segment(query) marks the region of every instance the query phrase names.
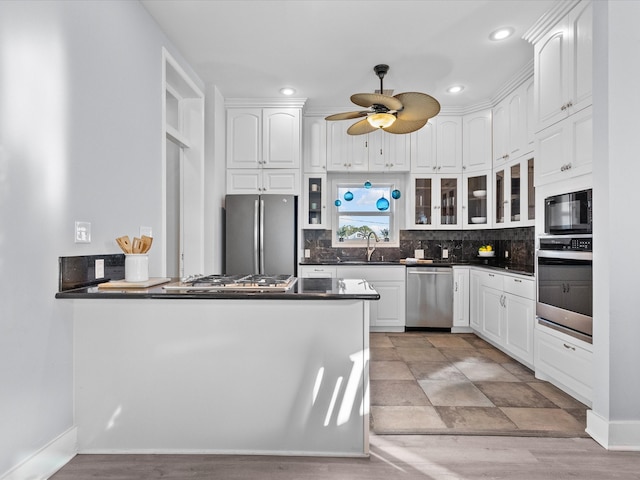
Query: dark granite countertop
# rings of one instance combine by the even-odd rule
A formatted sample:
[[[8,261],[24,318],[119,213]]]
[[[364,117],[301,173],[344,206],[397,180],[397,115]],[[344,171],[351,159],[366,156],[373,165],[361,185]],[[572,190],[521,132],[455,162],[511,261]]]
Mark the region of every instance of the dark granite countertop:
[[[496,258],[480,258],[470,261],[458,261],[436,260],[432,263],[420,264],[409,264],[401,263],[397,260],[393,261],[379,261],[367,262],[363,260],[344,261],[330,260],[311,261],[307,260],[300,262],[299,265],[304,266],[382,266],[387,265],[413,267],[420,267],[467,266],[482,267],[494,270],[498,270],[521,275],[534,276],[534,269],[533,265],[524,265],[511,263],[510,261]]]
[[[65,299],[190,299],[224,299],[247,300],[256,299],[289,300],[377,300],[381,297],[369,283],[361,279],[299,278],[292,289],[287,292],[258,292],[236,291],[198,292],[185,292],[167,291],[160,285],[149,288],[101,289],[97,286],[93,286],[73,289],[56,293],[56,298]]]

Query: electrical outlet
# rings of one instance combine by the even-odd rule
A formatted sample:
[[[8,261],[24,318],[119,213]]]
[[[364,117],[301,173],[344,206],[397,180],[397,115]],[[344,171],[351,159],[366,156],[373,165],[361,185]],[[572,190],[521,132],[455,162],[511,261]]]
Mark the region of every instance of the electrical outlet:
[[[442,258],[444,259],[448,259],[449,255],[448,250],[447,248],[443,248],[442,251]]]
[[[75,221],[75,243],[91,243],[91,223],[89,222]]]
[[[306,258],[310,258],[310,249],[305,249],[304,252],[304,257]]]
[[[504,253],[505,258],[508,258],[509,257],[509,253],[508,250],[505,250],[505,255]]]
[[[140,237],[144,236],[153,237],[152,231],[152,227],[146,226],[140,226],[139,233],[140,233]]]
[[[414,250],[414,258],[419,259],[424,259],[424,249],[418,249]]]
[[[95,279],[105,278],[104,277],[104,259],[96,259],[95,262]]]

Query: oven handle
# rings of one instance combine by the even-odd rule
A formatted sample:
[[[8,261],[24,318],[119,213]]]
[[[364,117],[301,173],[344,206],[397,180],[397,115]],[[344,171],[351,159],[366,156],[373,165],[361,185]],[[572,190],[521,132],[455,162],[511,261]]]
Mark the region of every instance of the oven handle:
[[[593,252],[573,251],[551,250],[538,250],[538,257],[559,259],[578,260],[593,261]]]

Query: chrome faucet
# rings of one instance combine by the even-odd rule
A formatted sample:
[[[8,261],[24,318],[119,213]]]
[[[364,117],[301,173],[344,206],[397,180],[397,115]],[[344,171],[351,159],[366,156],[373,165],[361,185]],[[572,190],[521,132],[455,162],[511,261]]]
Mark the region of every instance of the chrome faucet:
[[[370,241],[372,234],[375,238],[375,243],[379,242],[379,239],[375,232],[371,231],[366,237],[367,243],[366,247],[367,253],[367,262],[370,262],[371,260],[372,255],[376,248],[374,243],[374,246],[370,246]]]

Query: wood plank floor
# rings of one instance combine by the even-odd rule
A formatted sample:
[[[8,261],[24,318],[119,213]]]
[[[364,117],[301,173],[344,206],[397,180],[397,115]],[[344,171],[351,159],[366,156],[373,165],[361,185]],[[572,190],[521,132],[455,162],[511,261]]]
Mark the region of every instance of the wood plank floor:
[[[401,479],[462,480],[481,479],[512,480],[518,478],[529,480],[610,480],[640,480],[640,452],[611,452],[604,449],[591,439],[581,438],[554,438],[415,435],[381,436],[371,435],[371,455],[369,459],[208,455],[78,455],[51,478],[55,480],[88,480],[92,479],[133,480],[161,479],[166,480],[244,479],[279,480],[379,480]]]

